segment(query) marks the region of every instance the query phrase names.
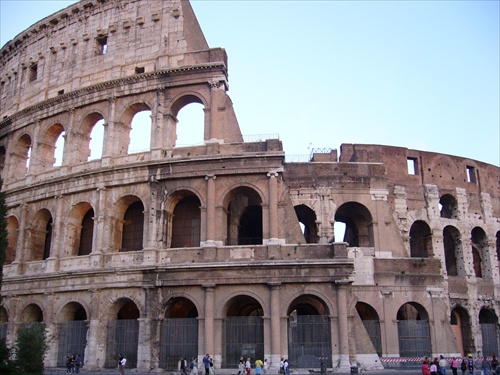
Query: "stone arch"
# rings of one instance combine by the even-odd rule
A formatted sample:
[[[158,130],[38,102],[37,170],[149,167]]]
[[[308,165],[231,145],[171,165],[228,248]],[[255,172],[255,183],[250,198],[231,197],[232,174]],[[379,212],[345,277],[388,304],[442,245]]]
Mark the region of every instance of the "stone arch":
[[[56,123],[49,126],[43,135],[42,134],[42,139],[37,148],[37,161],[39,164],[41,169],[44,170],[55,166],[56,160],[56,144],[58,140],[65,132],[64,126],[60,123]]]
[[[451,328],[460,351],[462,356],[466,355],[465,354],[473,352],[472,341],[472,337],[470,317],[466,309],[459,305],[458,305],[451,310],[450,319]]]
[[[26,305],[22,311],[20,317],[20,323],[28,323],[43,322],[44,320],[44,313],[41,307],[36,303],[31,303],[27,305]]]
[[[288,322],[288,359],[299,368],[305,368],[317,366],[318,362],[317,357],[327,358],[324,363],[327,367],[332,367],[332,361],[331,357],[332,349],[331,329],[329,316],[330,314],[327,303],[316,295],[310,294],[303,294],[294,298],[289,305],[287,310]]]
[[[52,224],[53,222],[52,215],[49,210],[44,208],[38,211],[35,215],[29,231],[28,242],[28,250],[26,255],[27,261],[46,260],[51,255],[52,229]]]
[[[226,368],[237,367],[241,356],[254,358],[264,358],[264,325],[263,316],[264,314],[262,304],[255,298],[247,294],[238,294],[230,298],[225,304],[223,310],[225,313],[224,325],[223,330],[224,334],[223,339],[223,352],[222,365]]]
[[[29,170],[31,162],[32,138],[29,133],[25,133],[18,138],[12,151],[9,155],[10,175],[9,177],[15,180],[20,179],[25,177]]]
[[[446,226],[443,230],[443,241],[445,261],[446,269],[448,276],[465,276],[465,272],[463,260],[463,255],[462,246],[461,235],[460,231],[456,228],[452,226]]]
[[[5,251],[5,264],[11,264],[15,260],[18,242],[19,230],[19,222],[16,216],[12,215],[7,217],[7,245]]]
[[[428,224],[424,221],[420,220],[416,220],[416,221],[412,223],[409,234],[410,238],[410,257],[417,257],[426,258],[432,256],[433,253],[432,248],[432,232]]]
[[[141,314],[137,304],[132,299],[125,297],[121,297],[116,300],[109,309],[108,316],[107,339],[105,367],[110,368],[116,366],[116,357],[118,353],[123,354],[127,360],[127,366],[132,368],[137,367],[137,358],[139,331],[139,319]]]
[[[73,301],[65,304],[59,313],[59,320],[60,322],[58,336],[58,352],[57,363],[59,367],[65,366],[67,355],[78,355],[84,362],[85,354],[85,350],[87,339],[87,332],[88,328],[87,323],[88,317],[86,309],[78,302]]]
[[[335,214],[334,221],[343,222],[346,226],[343,242],[347,242],[352,247],[373,247],[374,245],[373,225],[372,216],[367,207],[357,202],[350,201],[352,202],[347,202],[339,206]]]
[[[205,114],[206,114],[205,109],[208,108],[207,100],[197,92],[185,92],[173,100],[171,107],[171,112],[174,117],[175,127],[175,138],[174,147],[180,147],[192,145],[192,141],[182,144],[182,142],[186,140],[184,136],[188,132],[178,127],[180,118],[181,111],[184,109],[188,110],[193,107],[194,104],[198,104],[202,106],[203,115],[202,124],[195,125],[193,130],[193,124],[189,124],[191,126],[189,139],[193,137],[193,131],[195,134],[199,132],[203,133],[195,136],[197,140],[206,140],[209,133],[207,128],[208,126]]]
[[[499,323],[499,320],[493,308],[484,307],[480,310],[479,317],[479,322],[481,331],[482,341],[482,355],[489,357],[494,353],[497,353],[498,349]]]
[[[363,323],[364,326],[378,355],[382,357],[382,348],[381,337],[380,320],[379,315],[375,309],[370,305],[364,302],[357,301],[355,308],[358,314]]]
[[[91,135],[94,128],[99,121],[104,121],[104,115],[98,111],[94,111],[87,114],[83,117],[78,130],[78,136],[73,140],[72,144],[72,148],[75,150],[73,154],[75,163],[84,163],[88,161],[91,157]],[[100,141],[100,150],[102,154],[103,149],[105,136],[103,136],[102,144]],[[99,147],[99,146],[92,146],[95,147]]]
[[[399,351],[401,357],[417,357],[430,356],[432,352],[431,347],[429,320],[429,316],[425,308],[417,302],[407,302],[400,307],[397,313],[398,329]]]
[[[70,245],[68,251],[70,252],[66,255],[72,256],[89,255],[92,251],[93,234],[94,224],[94,210],[91,204],[87,202],[80,202],[72,206],[67,219],[66,232],[67,243]]]
[[[440,197],[439,203],[440,209],[440,217],[442,218],[455,219],[459,219],[459,212],[457,199],[453,195],[449,194],[445,194]]]
[[[478,227],[474,227],[471,232],[471,243],[473,263],[474,273],[476,277],[480,278],[487,277],[491,276],[491,269],[490,265],[488,261],[487,252],[489,244],[488,239],[485,232],[482,228]]]
[[[167,247],[175,248],[186,247],[199,247],[201,235],[201,201],[197,194],[191,190],[177,190],[168,197],[166,206],[167,218],[167,231],[168,235],[167,242]]]
[[[227,228],[226,237],[226,243],[229,245],[251,245],[262,244],[263,240],[263,227],[262,198],[257,191],[247,186],[238,186],[229,191],[224,198],[224,202],[225,214],[224,218],[226,222],[221,224]]]
[[[165,318],[161,320],[160,333],[160,346],[159,351],[160,367],[170,371],[177,371],[178,360],[182,357],[191,358],[197,356],[198,352],[198,335],[199,329],[198,320],[199,316],[197,307],[192,300],[183,296],[177,296],[169,299],[164,308],[163,317]]]
[[[317,224],[316,225],[317,218],[316,213],[311,208],[304,204],[294,206],[298,221],[302,224],[303,230],[304,239],[306,243],[318,243],[319,239],[318,235]]]
[[[118,132],[118,155],[140,152],[146,150],[139,150],[134,148],[135,141],[134,143],[133,137],[146,134],[149,141],[147,147],[148,152],[151,148],[151,131],[152,125],[151,106],[143,102],[138,102],[128,106],[124,111],[121,117],[119,129],[115,129],[115,132]],[[140,112],[149,112],[149,122],[139,121],[141,122],[133,121]]]
[[[120,198],[115,205],[116,224],[114,234],[114,243],[118,248],[120,252],[135,251],[142,250],[144,245],[144,232],[145,221],[144,219],[145,207],[142,200],[137,195],[127,195]]]

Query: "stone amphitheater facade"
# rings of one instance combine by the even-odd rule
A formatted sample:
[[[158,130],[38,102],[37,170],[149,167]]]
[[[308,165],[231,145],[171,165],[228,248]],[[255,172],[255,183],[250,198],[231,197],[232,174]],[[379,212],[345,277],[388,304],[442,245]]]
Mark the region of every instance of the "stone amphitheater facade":
[[[0,55],[0,149],[3,185],[7,204],[8,240],[0,310],[0,335],[13,344],[20,325],[44,323],[50,343],[45,366],[62,367],[68,354],[83,355],[86,368],[115,367],[118,353],[124,353],[130,366],[145,370],[176,370],[180,356],[201,358],[209,352],[217,368],[236,368],[240,355],[266,359],[275,370],[282,358],[288,358],[295,369],[319,367],[320,362],[338,372],[355,365],[374,370],[406,358],[440,355],[489,355],[499,351],[500,281],[500,170],[496,166],[461,157],[381,145],[343,144],[340,150],[314,153],[308,162],[287,163],[280,139],[244,142],[228,92],[226,50],[209,48],[188,0],[84,0],[38,22],[2,47]],[[203,145],[176,147],[178,113],[191,102],[203,105]],[[148,150],[129,153],[134,115],[149,110],[151,121],[140,125],[142,132],[151,136]],[[103,129],[102,155],[91,158],[91,133],[97,126]],[[345,223],[345,238],[334,238],[335,223]]]

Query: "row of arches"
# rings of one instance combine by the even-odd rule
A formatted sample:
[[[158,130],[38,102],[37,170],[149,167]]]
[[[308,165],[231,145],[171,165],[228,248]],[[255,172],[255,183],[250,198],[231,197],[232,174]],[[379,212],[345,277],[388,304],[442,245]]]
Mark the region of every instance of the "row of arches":
[[[145,311],[129,297],[120,297],[108,307],[105,316],[106,335],[99,345],[106,348],[105,367],[115,367],[117,352],[126,356],[131,367],[137,367],[141,332],[149,323],[153,336],[151,352],[159,367],[169,370],[176,370],[179,357],[195,357],[203,353],[200,331],[203,320],[197,302],[187,297],[171,297],[159,312],[159,316],[146,323]],[[295,368],[317,367],[318,358],[327,358],[326,365],[332,367],[332,343],[337,345],[332,337],[330,313],[327,303],[316,295],[304,294],[291,301],[286,309],[286,328],[287,356]],[[264,319],[266,313],[259,301],[250,295],[239,294],[224,302],[222,330],[218,333],[222,347],[220,368],[236,368],[240,357],[264,358],[266,337],[271,333],[265,330]],[[88,342],[94,342],[94,338],[90,338],[89,321],[94,320],[87,305],[73,300],[63,306],[57,314],[57,324],[52,332],[57,338],[57,366],[63,367],[67,354],[79,354],[85,358]],[[428,311],[417,302],[407,302],[400,306],[395,317],[385,317],[386,321],[396,321],[400,357],[420,357],[432,355],[431,333]],[[383,356],[380,318],[376,309],[366,302],[358,301],[355,308],[379,356]],[[457,306],[452,310],[450,322],[462,354],[472,352],[471,320],[465,308]],[[497,317],[492,309],[482,308],[478,318],[482,334],[482,353],[489,356],[498,349]],[[32,302],[22,309],[19,324],[45,322],[44,307]],[[9,317],[6,308],[0,307],[0,334],[6,336]]]
[[[152,105],[145,102],[130,104],[121,114],[112,119],[108,113],[109,108],[99,108],[90,113],[84,114],[78,119],[73,115],[65,115],[55,119],[42,129],[35,126],[29,127],[25,132],[14,139],[0,146],[0,156],[2,172],[7,166],[8,174],[2,173],[3,180],[20,179],[29,173],[41,173],[57,167],[78,164],[93,160],[100,159],[105,155],[111,157],[150,151],[152,147],[152,135],[156,134],[154,126],[157,121],[155,115],[151,110]],[[201,99],[193,95],[178,98],[171,108],[176,111],[171,115],[169,123],[175,127],[172,147],[180,147],[204,144],[204,106]]]
[[[90,202],[80,202],[65,210],[58,210],[57,207],[43,208],[33,213],[32,218],[27,217],[23,220],[14,215],[7,216],[8,245],[6,251],[6,265],[17,261],[37,261],[55,257],[85,256],[91,254],[99,245],[97,221],[105,214],[96,211]],[[191,190],[179,190],[171,193],[162,205],[164,210],[161,220],[159,232],[162,236],[162,245],[168,248],[199,247],[202,239],[202,216],[203,198]],[[156,233],[152,233],[146,214],[151,210],[145,203],[145,199],[137,195],[127,195],[118,199],[108,210],[110,214],[104,219],[109,227],[102,232],[109,233],[110,249],[117,252],[138,251],[144,249],[150,238],[156,238]],[[225,245],[263,244],[262,193],[255,189],[240,186],[229,190],[223,200],[225,216],[221,228],[226,228],[225,236]],[[54,245],[56,228],[60,228],[63,237],[57,240],[65,246]],[[52,212],[64,212],[65,217],[55,217]],[[24,228],[21,223],[31,223]],[[63,249],[59,254],[57,248]]]

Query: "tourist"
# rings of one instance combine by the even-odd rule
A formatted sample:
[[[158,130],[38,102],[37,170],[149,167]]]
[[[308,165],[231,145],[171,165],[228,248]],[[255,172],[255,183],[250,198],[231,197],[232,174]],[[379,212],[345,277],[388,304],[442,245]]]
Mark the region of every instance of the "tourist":
[[[181,357],[178,363],[178,370],[181,374],[182,375],[187,375],[186,371],[187,363],[187,362],[184,357]]]
[[[491,369],[491,365],[489,361],[487,360],[486,356],[483,356],[481,366],[481,371],[482,375],[489,375]]]
[[[118,364],[120,375],[125,375],[125,371],[126,361],[127,361],[125,357],[121,354],[120,353],[119,358]]]
[[[267,375],[268,374],[269,364],[267,360],[267,359],[264,360],[263,369],[263,375]]]
[[[451,364],[451,368],[453,375],[457,375],[458,367],[458,361],[456,357],[454,356],[452,359]]]
[[[467,358],[465,357],[464,356],[461,363],[461,367],[462,375],[466,375],[465,374],[467,370]]]
[[[492,356],[491,365],[492,373],[495,374],[498,366],[499,366],[499,363],[495,353],[493,353]]]
[[[214,359],[210,358],[209,371],[209,375],[215,375],[215,370],[213,360]]]
[[[446,372],[447,362],[443,355],[440,355],[440,358],[438,364],[440,373],[443,375],[446,375]]]
[[[78,374],[80,370],[81,365],[82,367],[82,362],[80,356],[77,354],[75,357],[75,373],[77,373]]]
[[[245,363],[245,367],[246,375],[250,375],[251,371],[251,368],[250,357],[248,357]]]
[[[280,375],[284,374],[284,358],[281,358],[280,363],[279,370],[279,374],[282,374]]]
[[[191,358],[193,359],[192,360],[190,364],[190,375],[196,375],[198,374],[198,370],[197,357],[195,356]]]
[[[467,366],[469,373],[470,374],[474,374],[474,360],[472,356],[472,354],[468,354],[467,362]]]
[[[285,359],[284,362],[284,371],[285,375],[290,375],[290,367],[287,359]]]
[[[262,370],[263,364],[262,360],[258,359],[255,363],[255,374],[258,375],[262,375]]]
[[[438,375],[438,370],[436,361],[432,361],[430,367],[430,371],[431,375]]]
[[[238,369],[238,375],[244,375],[245,371],[245,362],[243,358],[244,357],[240,358]]]
[[[205,375],[209,375],[210,369],[210,357],[208,352],[204,358],[203,357],[203,362],[205,370]]]
[[[426,359],[422,363],[421,369],[422,375],[431,375],[429,365]]]

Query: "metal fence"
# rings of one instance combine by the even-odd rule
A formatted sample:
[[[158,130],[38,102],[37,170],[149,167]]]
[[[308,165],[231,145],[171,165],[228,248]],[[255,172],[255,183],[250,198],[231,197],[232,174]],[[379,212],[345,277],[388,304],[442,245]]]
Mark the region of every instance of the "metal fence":
[[[117,366],[119,354],[122,354],[127,360],[127,367],[133,368],[137,367],[137,360],[139,328],[139,322],[135,318],[130,320],[116,320],[108,322],[107,333],[107,345],[105,367],[109,368]]]
[[[418,357],[431,356],[431,349],[429,324],[427,320],[400,320],[398,323],[399,349],[400,357]]]
[[[376,351],[379,356],[382,356],[381,332],[380,327],[380,322],[377,320],[363,320],[363,323],[368,334]]]
[[[498,336],[499,332],[498,331],[497,324],[482,323],[480,324],[482,336],[483,345],[482,347],[483,355],[488,356],[492,356],[493,353],[499,353],[500,349],[498,343]]]
[[[78,354],[84,363],[84,354],[86,343],[87,327],[84,321],[69,321],[61,323],[59,335],[59,348],[57,360],[57,366],[64,367],[66,363],[66,357],[69,355],[74,355]]]
[[[264,343],[263,320],[261,316],[240,316],[236,317],[227,317],[224,322],[224,336],[225,340],[224,345],[225,346],[222,368],[238,368],[239,360],[241,356],[251,358],[252,362],[258,359],[264,360]]]
[[[319,366],[320,358],[326,367],[332,367],[331,352],[332,354],[330,331],[331,333],[329,317],[318,315],[298,315],[289,317],[288,348],[288,357],[291,367],[302,368],[315,368]]]
[[[160,351],[159,366],[170,371],[177,371],[180,358],[186,358],[189,366],[191,358],[198,355],[198,318],[178,318],[176,319],[166,319],[161,322],[160,333]]]
[[[8,322],[0,322],[0,339],[6,339],[7,335]]]

